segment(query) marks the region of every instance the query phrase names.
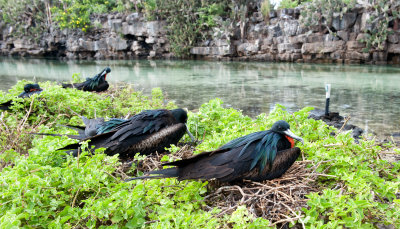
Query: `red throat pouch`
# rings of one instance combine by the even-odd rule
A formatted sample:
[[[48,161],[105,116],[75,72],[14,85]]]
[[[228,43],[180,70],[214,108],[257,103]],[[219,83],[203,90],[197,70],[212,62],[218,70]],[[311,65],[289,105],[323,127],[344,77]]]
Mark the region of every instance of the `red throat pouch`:
[[[294,141],[294,139],[286,135],[285,136],[287,139],[291,144],[291,148],[293,148],[295,144]]]

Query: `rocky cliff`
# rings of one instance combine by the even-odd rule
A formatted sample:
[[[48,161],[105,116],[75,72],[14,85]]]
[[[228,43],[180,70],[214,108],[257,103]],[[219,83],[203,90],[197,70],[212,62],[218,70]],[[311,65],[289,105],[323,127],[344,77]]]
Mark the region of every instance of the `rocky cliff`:
[[[302,27],[299,21],[300,9],[287,9],[271,12],[268,24],[259,12],[252,12],[246,25],[241,32],[238,27],[229,38],[216,39],[209,39],[191,48],[190,52],[194,58],[209,59],[277,61],[298,62],[347,63],[400,64],[400,30],[392,25],[390,33],[381,51],[364,51],[365,45],[362,41],[366,35],[362,32],[372,26],[369,22],[369,12],[361,7],[357,7],[340,17],[333,18],[331,33],[323,27],[307,28]],[[121,14],[101,15],[93,18],[95,28],[86,33],[74,30],[62,30],[52,29],[39,41],[34,42],[25,37],[10,36],[13,28],[0,23],[1,55],[44,57],[55,57],[65,59],[119,59],[142,58],[170,58],[175,56],[170,52],[170,47],[166,33],[166,21],[146,21],[143,16],[137,13],[127,15]]]

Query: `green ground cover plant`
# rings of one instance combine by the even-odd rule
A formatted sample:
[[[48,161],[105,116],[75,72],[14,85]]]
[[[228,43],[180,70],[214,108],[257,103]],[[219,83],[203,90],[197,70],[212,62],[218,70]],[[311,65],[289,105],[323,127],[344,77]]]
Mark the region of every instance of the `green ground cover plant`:
[[[161,89],[153,89],[151,97],[147,97],[125,85],[112,85],[109,92],[99,94],[62,88],[54,83],[45,82],[40,84],[44,91],[30,99],[17,99],[20,103],[13,106],[11,111],[3,112],[0,117],[0,228],[200,228],[273,228],[272,223],[268,218],[257,218],[245,204],[236,206],[233,211],[224,213],[217,207],[210,208],[203,199],[214,190],[207,181],[180,181],[169,179],[123,182],[128,176],[142,175],[135,165],[126,171],[117,156],[109,157],[100,148],[93,156],[84,151],[77,159],[55,150],[74,141],[66,137],[34,136],[27,134],[34,131],[60,133],[71,133],[75,132],[57,124],[82,124],[78,115],[84,115],[89,118],[100,117],[125,117],[147,109],[177,107],[172,103],[166,103]],[[362,140],[357,145],[348,132],[340,132],[322,122],[306,118],[311,108],[305,108],[292,114],[279,104],[269,115],[261,114],[254,119],[244,115],[241,111],[224,108],[222,100],[214,99],[202,105],[197,113],[189,112],[188,127],[202,143],[197,146],[195,153],[207,150],[212,150],[233,139],[252,132],[269,129],[276,120],[284,119],[290,123],[292,131],[305,139],[305,145],[298,145],[305,155],[297,160],[306,160],[315,166],[315,172],[324,175],[319,177],[316,184],[319,191],[307,193],[308,202],[304,208],[296,210],[301,218],[290,224],[312,228],[374,228],[379,224],[400,227],[400,187],[400,162],[390,162],[380,159],[380,154],[383,149],[394,145],[380,146],[373,141]],[[0,92],[0,102],[6,101],[19,93],[26,81],[22,81],[15,86],[7,93]],[[172,160],[181,147],[172,145],[170,155],[161,156],[163,161]],[[136,161],[143,161],[147,157],[136,155]],[[292,213],[288,211],[287,216],[292,217]]]

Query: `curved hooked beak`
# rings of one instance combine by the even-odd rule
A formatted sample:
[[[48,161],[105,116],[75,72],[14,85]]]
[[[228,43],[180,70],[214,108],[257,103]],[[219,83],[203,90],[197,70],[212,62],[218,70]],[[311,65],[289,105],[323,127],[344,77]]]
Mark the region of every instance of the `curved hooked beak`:
[[[186,124],[185,123],[186,128],[186,132],[190,137],[193,143],[194,142],[195,142],[196,139],[195,138],[189,130]]]
[[[105,80],[108,72],[105,70],[104,69],[101,73],[101,77],[102,77],[104,76]]]
[[[284,133],[284,134],[294,139],[295,139],[303,144],[304,144],[304,140],[300,137],[299,137],[290,131],[290,129],[287,130],[282,132]]]

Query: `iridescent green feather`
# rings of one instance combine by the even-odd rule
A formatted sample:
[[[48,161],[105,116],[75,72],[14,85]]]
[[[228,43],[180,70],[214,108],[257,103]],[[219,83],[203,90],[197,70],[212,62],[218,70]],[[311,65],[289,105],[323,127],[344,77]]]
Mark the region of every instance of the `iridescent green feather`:
[[[105,133],[110,131],[122,123],[128,121],[124,119],[113,118],[108,121],[103,123],[97,127],[97,132],[95,133],[100,134]]]

